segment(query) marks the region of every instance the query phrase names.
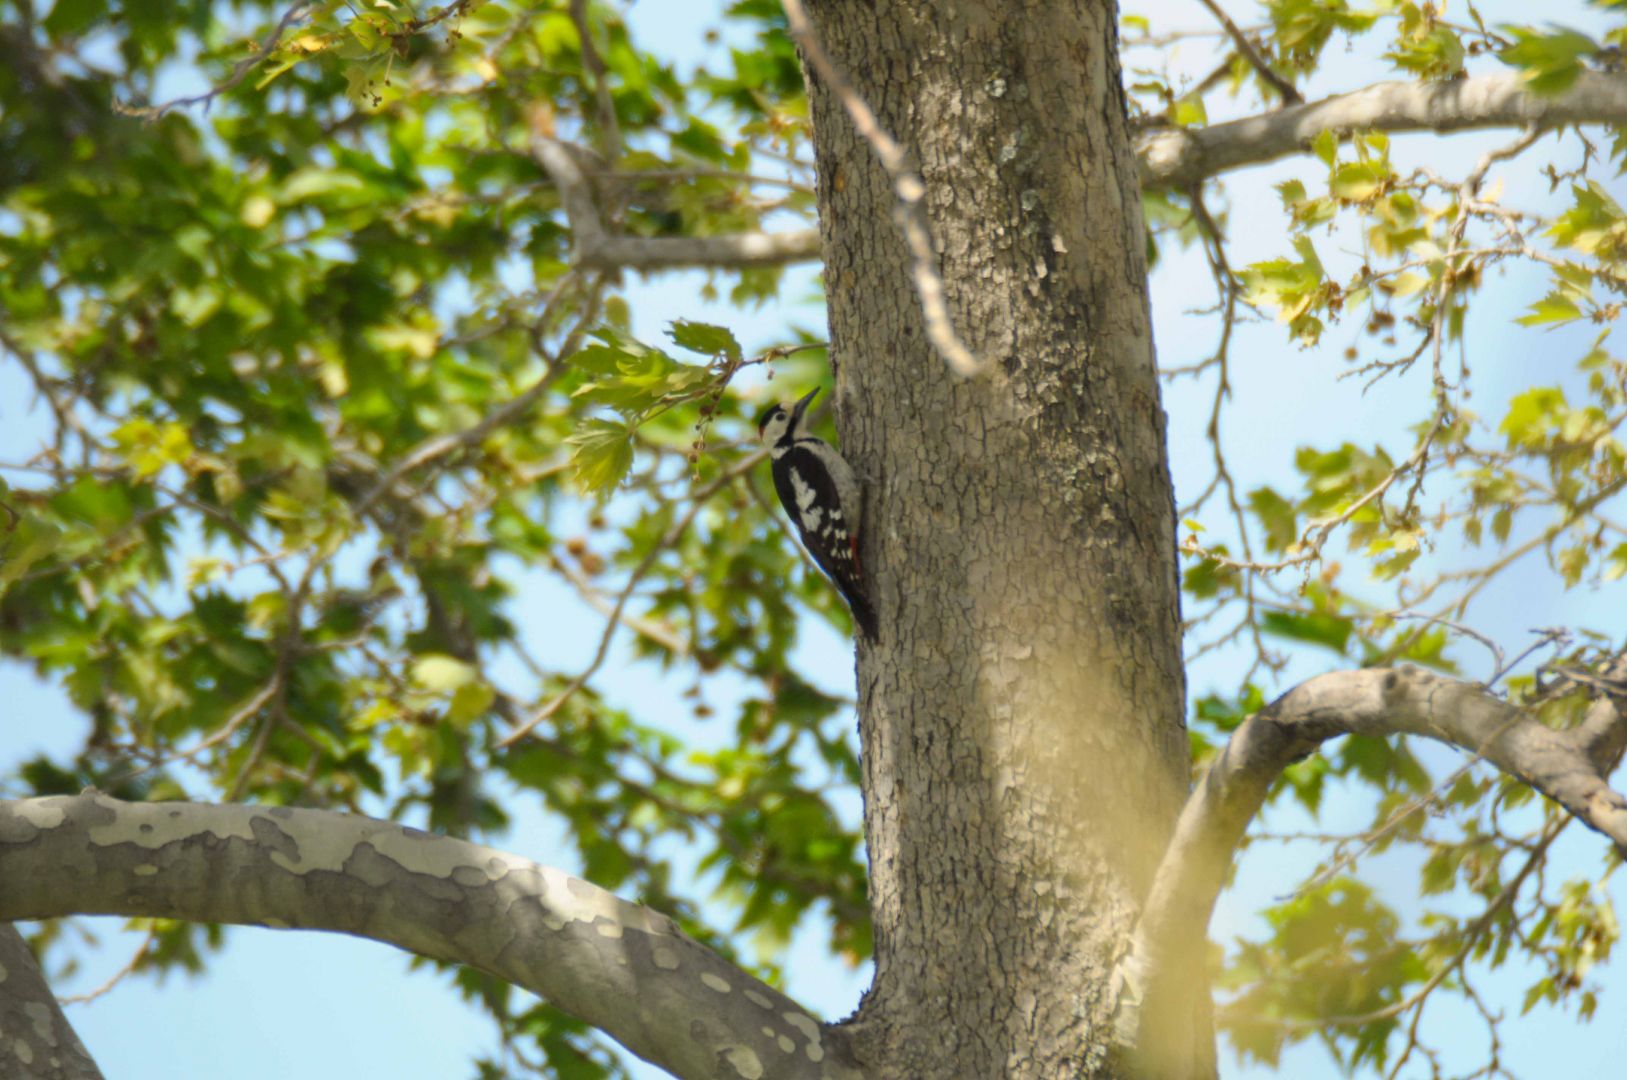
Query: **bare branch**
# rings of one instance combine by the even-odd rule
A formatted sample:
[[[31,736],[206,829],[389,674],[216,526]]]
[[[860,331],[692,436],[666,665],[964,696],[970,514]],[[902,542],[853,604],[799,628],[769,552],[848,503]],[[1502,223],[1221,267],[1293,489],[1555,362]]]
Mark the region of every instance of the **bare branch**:
[[[1244,722],[1211,762],[1183,810],[1152,886],[1128,955],[1120,966],[1121,998],[1117,1036],[1125,1045],[1134,1045],[1142,1006],[1160,994],[1160,982],[1173,957],[1190,948],[1201,948],[1209,918],[1243,833],[1263,804],[1274,781],[1288,765],[1316,751],[1323,742],[1344,734],[1424,736],[1469,751],[1535,788],[1627,853],[1627,801],[1605,780],[1620,753],[1627,699],[1601,698],[1582,727],[1568,731],[1553,730],[1475,684],[1448,679],[1410,668],[1327,673],[1303,683]]]
[[[254,53],[240,61],[225,80],[201,94],[173,99],[158,106],[135,106],[116,102],[114,107],[118,112],[150,121],[156,120],[172,109],[202,103],[206,110],[216,97],[233,89],[243,81],[253,69],[263,62],[275,51],[288,28],[306,14],[314,5],[312,0],[297,0],[285,12],[276,25],[261,42]]]
[[[1142,184],[1154,187],[1185,187],[1201,179],[1246,166],[1267,162],[1307,149],[1314,138],[1324,132],[1341,133],[1358,130],[1446,132],[1489,127],[1528,127],[1546,129],[1567,124],[1627,122],[1627,75],[1587,71],[1565,93],[1542,97],[1529,92],[1519,73],[1503,73],[1439,82],[1390,82],[1257,116],[1207,127],[1161,130],[1140,140]]]
[[[782,0],[791,36],[801,48],[809,63],[842,103],[858,132],[870,145],[891,180],[898,203],[896,216],[913,259],[913,280],[921,302],[926,337],[955,372],[966,378],[983,372],[986,362],[975,355],[962,341],[955,331],[945,297],[944,283],[938,269],[923,206],[926,189],[921,177],[910,167],[904,148],[882,127],[871,108],[835,66],[814,33],[800,0]]]
[[[1275,90],[1285,105],[1299,104],[1304,100],[1294,86],[1271,68],[1250,39],[1225,12],[1215,0],[1199,0],[1221,25],[1240,53],[1267,84]]]
[[[818,231],[810,229],[773,233],[760,232],[700,237],[631,237],[611,234],[605,227],[592,195],[591,187],[569,145],[541,133],[532,139],[532,153],[555,183],[574,236],[574,263],[578,268],[606,270],[617,269],[651,270],[698,266],[737,268],[781,264],[818,258],[820,252]]]
[[[603,665],[608,656],[610,645],[621,623],[625,606],[639,583],[648,573],[662,553],[677,543],[712,497],[756,466],[767,456],[767,450],[760,450],[746,456],[692,496],[689,509],[655,543],[629,575],[609,614],[594,656],[583,670],[569,682],[561,692],[496,744],[496,749],[504,749],[530,734],[576,694]]]
[[[621,136],[613,99],[607,79],[607,68],[593,41],[588,9],[588,0],[570,0],[570,16],[578,34],[583,65],[592,78],[600,140],[600,152],[608,163],[614,164],[621,155]]]
[[[306,809],[176,803],[126,803],[97,794],[0,802],[0,920],[51,918],[80,912],[335,931],[382,941],[433,959],[469,965],[536,993],[679,1078],[771,1075],[789,1080],[858,1080],[838,1035],[782,994],[682,934],[670,919],[558,870],[469,842],[356,815]]]
[[[0,926],[0,991],[0,1030],[7,1034],[0,1042],[0,1075],[26,1080],[103,1080],[103,1076],[67,1020],[48,985],[29,946],[18,931],[9,924]]]

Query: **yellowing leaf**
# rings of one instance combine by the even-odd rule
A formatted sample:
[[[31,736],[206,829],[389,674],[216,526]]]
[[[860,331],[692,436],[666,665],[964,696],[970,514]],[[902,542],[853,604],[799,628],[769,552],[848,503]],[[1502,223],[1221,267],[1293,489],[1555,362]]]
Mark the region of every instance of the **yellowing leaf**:
[[[269,198],[262,194],[256,194],[246,199],[240,211],[240,220],[250,228],[259,229],[266,225],[275,214],[276,204]]]
[[[454,691],[477,680],[479,675],[472,666],[453,657],[442,654],[424,654],[415,660],[412,670],[412,680],[425,689],[440,692]]]
[[[1531,306],[1531,312],[1514,320],[1521,325],[1530,326],[1558,324],[1575,320],[1582,316],[1582,311],[1573,300],[1561,293],[1555,292],[1538,301]]]

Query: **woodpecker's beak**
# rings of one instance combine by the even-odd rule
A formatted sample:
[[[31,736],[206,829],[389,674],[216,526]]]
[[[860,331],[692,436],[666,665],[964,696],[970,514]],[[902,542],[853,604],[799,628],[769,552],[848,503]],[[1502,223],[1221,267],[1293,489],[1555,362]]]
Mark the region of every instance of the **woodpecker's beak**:
[[[820,388],[816,387],[795,403],[792,412],[793,425],[797,424],[806,412],[812,401],[820,393]]]

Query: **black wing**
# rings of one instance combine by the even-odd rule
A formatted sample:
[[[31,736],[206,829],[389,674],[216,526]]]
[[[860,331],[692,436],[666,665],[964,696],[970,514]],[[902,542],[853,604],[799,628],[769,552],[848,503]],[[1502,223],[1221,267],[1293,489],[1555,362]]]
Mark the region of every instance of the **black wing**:
[[[876,617],[868,599],[858,557],[858,536],[850,530],[840,507],[838,494],[828,473],[816,455],[803,448],[794,446],[773,463],[772,471],[777,495],[808,550],[822,570],[832,579],[846,600],[861,630],[872,639],[876,637]]]

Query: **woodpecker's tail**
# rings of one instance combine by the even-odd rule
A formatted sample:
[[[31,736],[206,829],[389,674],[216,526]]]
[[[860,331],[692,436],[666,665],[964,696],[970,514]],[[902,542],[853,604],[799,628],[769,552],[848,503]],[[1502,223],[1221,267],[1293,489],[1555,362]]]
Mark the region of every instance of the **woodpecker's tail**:
[[[878,641],[878,621],[875,609],[861,587],[843,590],[855,623],[863,636],[873,642]]]

